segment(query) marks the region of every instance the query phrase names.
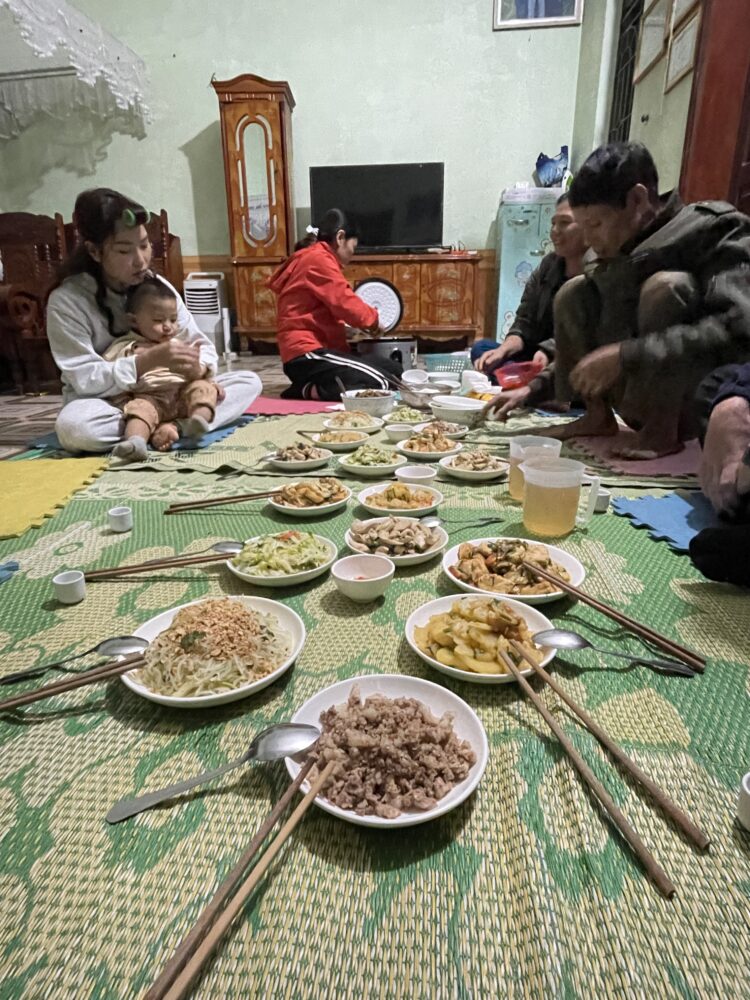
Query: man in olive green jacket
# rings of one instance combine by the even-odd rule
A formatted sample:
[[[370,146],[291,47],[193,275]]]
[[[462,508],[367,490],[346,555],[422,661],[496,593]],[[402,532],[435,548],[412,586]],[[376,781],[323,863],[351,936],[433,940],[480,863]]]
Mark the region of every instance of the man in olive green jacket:
[[[543,431],[562,438],[618,434],[613,408],[639,433],[633,446],[612,449],[627,458],[651,458],[677,451],[687,437],[696,434],[691,419],[693,394],[702,377],[721,364],[750,360],[750,219],[725,202],[704,202],[684,207],[675,193],[662,201],[658,196],[658,177],[652,157],[642,144],[614,143],[596,149],[583,164],[570,189],[570,203],[591,249],[584,275],[568,281],[555,298],[556,394],[560,403],[582,397],[588,411],[578,421]]]

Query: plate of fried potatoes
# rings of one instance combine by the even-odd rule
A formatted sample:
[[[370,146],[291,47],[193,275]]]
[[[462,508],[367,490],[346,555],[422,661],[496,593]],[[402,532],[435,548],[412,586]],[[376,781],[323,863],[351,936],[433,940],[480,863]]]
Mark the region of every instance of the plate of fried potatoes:
[[[295,517],[311,517],[323,515],[342,509],[347,503],[352,494],[351,490],[334,477],[322,477],[318,479],[311,479],[285,484],[279,492],[269,499],[269,503],[276,511]]]
[[[431,601],[414,611],[406,622],[405,632],[407,641],[417,655],[435,669],[449,676],[472,683],[487,684],[513,683],[514,679],[499,655],[499,650],[507,653],[523,675],[533,674],[533,670],[521,659],[511,643],[514,639],[531,652],[543,667],[554,658],[555,649],[537,646],[532,638],[535,633],[553,627],[552,623],[535,608],[514,600],[477,596],[448,596]]]

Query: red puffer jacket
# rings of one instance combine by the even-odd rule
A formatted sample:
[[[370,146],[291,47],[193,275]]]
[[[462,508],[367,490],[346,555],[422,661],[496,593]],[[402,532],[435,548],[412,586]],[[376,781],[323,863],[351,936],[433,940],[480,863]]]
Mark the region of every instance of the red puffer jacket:
[[[294,253],[279,267],[268,282],[268,286],[277,295],[278,305],[277,327],[279,348],[282,362],[286,363],[310,351],[322,348],[349,353],[344,330],[345,325],[366,330],[378,329],[378,312],[356,296],[344,277],[340,263],[335,253],[326,243],[317,242]]]

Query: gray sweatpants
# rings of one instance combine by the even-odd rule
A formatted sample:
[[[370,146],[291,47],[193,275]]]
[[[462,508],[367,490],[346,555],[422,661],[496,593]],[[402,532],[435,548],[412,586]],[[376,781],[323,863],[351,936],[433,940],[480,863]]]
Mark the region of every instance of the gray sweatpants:
[[[57,419],[55,429],[60,442],[68,452],[102,452],[111,450],[123,437],[125,423],[122,410],[113,406],[104,398],[80,398],[71,401],[63,407]],[[214,419],[210,425],[211,429],[219,428],[232,422],[242,415],[263,389],[260,379],[255,373],[246,371],[234,371],[216,376],[215,381],[225,390],[226,398],[217,405]]]

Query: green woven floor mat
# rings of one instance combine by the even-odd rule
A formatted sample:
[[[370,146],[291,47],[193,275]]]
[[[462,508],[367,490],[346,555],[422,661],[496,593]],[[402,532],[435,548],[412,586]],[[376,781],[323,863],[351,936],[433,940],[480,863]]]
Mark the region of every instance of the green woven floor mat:
[[[273,592],[247,587],[220,564],[92,583],[83,604],[65,608],[53,602],[49,577],[63,567],[97,567],[203,548],[216,539],[243,537],[293,524],[257,504],[164,518],[165,503],[207,489],[236,491],[238,481],[189,473],[154,476],[107,472],[45,526],[0,544],[0,560],[18,559],[22,569],[0,589],[0,649],[4,673],[86,648],[107,635],[124,634],[165,609],[199,597],[242,593],[278,597],[303,616],[309,637],[297,665],[282,680],[250,699],[219,709],[178,714],[137,698],[118,681],[35,705],[0,720],[2,831],[0,838],[2,997],[131,998],[147,989],[287,782],[281,764],[253,767],[130,823],[108,828],[102,817],[116,799],[160,786],[237,756],[259,728],[284,719],[321,687],[361,673],[402,672],[445,684],[474,706],[488,731],[492,759],[476,793],[462,808],[405,835],[357,829],[313,809],[292,839],[196,988],[199,997],[384,998],[715,997],[744,997],[740,958],[750,952],[750,839],[733,820],[739,776],[750,767],[749,653],[750,605],[744,593],[702,580],[687,560],[650,541],[621,518],[605,515],[562,543],[588,567],[585,589],[709,656],[707,674],[690,681],[658,676],[642,668],[606,670],[593,652],[558,658],[553,667],[560,682],[713,838],[711,853],[699,857],[618,772],[548,690],[543,697],[679,889],[669,904],[650,886],[617,834],[598,816],[552,737],[515,686],[484,688],[434,674],[403,640],[403,624],[414,607],[454,589],[440,572],[440,560],[399,572],[383,601],[357,606],[340,597],[329,575],[302,587]],[[518,507],[504,502],[499,487],[453,491],[441,513],[468,519],[495,509],[500,533],[523,534]],[[566,600],[543,608],[554,620],[621,647],[612,622]],[[134,513],[134,532],[117,536],[106,529],[106,512],[122,482]],[[306,526],[341,544],[355,507]],[[449,525],[454,542],[478,535],[474,528]],[[150,498],[131,491],[140,482],[154,485]]]

